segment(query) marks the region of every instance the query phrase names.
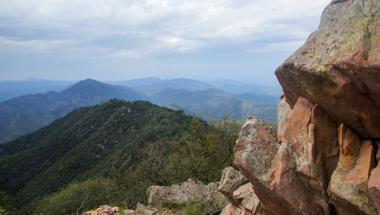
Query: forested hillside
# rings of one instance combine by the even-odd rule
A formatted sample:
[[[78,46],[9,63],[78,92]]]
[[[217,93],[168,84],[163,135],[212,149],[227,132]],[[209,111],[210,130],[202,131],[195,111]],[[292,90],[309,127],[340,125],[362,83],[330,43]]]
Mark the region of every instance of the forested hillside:
[[[180,182],[188,178],[196,178],[204,182],[217,181],[223,168],[231,163],[232,157],[232,148],[240,125],[227,120],[220,124],[211,126],[198,119],[187,116],[181,111],[175,111],[145,102],[126,102],[118,100],[112,100],[100,105],[77,109],[66,116],[35,132],[0,146],[0,190],[4,191],[0,203],[9,210],[15,213],[28,214],[34,213],[57,214],[66,214],[93,208],[104,203],[126,207],[134,207],[137,202],[142,202],[146,200],[145,192],[147,187],[151,185],[168,185]]]

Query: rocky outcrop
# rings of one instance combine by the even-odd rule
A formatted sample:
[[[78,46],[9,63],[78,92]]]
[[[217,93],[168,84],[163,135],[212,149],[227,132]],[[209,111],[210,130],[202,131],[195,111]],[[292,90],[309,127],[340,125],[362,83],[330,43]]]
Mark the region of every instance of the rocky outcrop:
[[[364,214],[368,215],[380,213],[380,148],[378,142],[380,135],[380,36],[380,2],[371,0],[346,0],[331,2],[324,11],[318,30],[311,35],[303,46],[292,55],[275,71],[284,91],[278,110],[278,131],[275,135],[264,122],[251,118],[243,125],[235,149],[235,163],[253,186],[253,194],[256,196],[260,212],[250,210],[248,214],[266,214],[270,215],[291,214],[339,215],[348,214]],[[226,214],[241,207],[241,203],[233,203],[225,208]]]
[[[380,39],[379,35],[380,25],[380,2],[373,0],[349,0],[345,1],[334,1],[324,10],[320,25],[317,31],[311,34],[305,44],[285,61],[277,70],[276,74],[282,86],[289,104],[293,107],[300,96],[305,97],[322,107],[330,117],[339,124],[344,123],[364,138],[380,138]]]
[[[225,172],[226,179],[224,179],[225,184],[223,186],[219,186],[219,183],[210,183],[206,185],[201,182],[194,179],[189,179],[179,184],[168,186],[152,186],[147,189],[148,199],[148,205],[138,203],[135,210],[122,210],[117,207],[111,207],[107,205],[101,206],[97,209],[83,213],[83,215],[169,215],[192,214],[216,214],[221,212],[224,207],[228,204],[228,200],[222,193],[218,191],[218,187],[222,189],[232,188],[237,186],[242,183],[247,181],[239,172],[233,169],[229,169],[227,168]],[[250,202],[239,197],[239,201],[245,201],[248,206],[253,204]],[[230,198],[234,198],[232,194]]]
[[[199,181],[192,179],[188,179],[188,180],[180,184],[169,186],[152,186],[148,188],[148,204],[156,208],[182,209],[190,205],[195,204],[202,210],[203,214],[214,214],[221,211],[228,202],[227,198],[218,191],[218,183],[210,183],[206,185]]]

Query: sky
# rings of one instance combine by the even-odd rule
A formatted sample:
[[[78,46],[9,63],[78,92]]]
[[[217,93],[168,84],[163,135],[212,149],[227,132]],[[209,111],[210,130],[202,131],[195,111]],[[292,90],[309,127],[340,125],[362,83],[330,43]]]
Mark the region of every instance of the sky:
[[[184,77],[202,80],[229,79],[250,83],[272,85],[278,83],[273,72],[282,62],[304,42],[309,34],[317,28],[323,9],[331,0],[156,0],[0,0],[0,80],[48,79],[53,80],[78,80],[88,78],[103,80],[124,80],[147,77],[174,78]]]

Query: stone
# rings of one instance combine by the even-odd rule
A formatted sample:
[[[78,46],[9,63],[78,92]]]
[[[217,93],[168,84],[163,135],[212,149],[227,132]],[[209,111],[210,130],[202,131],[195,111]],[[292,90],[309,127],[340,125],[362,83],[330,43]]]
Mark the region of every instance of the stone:
[[[338,165],[331,178],[328,190],[330,198],[330,202],[334,205],[338,214],[377,214],[375,209],[369,197],[368,189],[369,175],[372,167],[373,155],[374,154],[373,150],[372,141],[368,140],[362,141],[358,135],[349,128],[343,124],[340,124],[338,131],[338,137],[340,149],[340,153]]]
[[[380,212],[380,165],[379,165],[380,163],[378,163],[377,167],[372,170],[370,176],[369,180],[368,187],[369,196],[377,210],[377,214],[379,214]]]
[[[333,2],[327,6],[322,15],[321,22],[317,31],[311,34],[304,45],[288,58],[276,71],[276,75],[284,91],[288,103],[293,108],[299,96],[305,97],[322,107],[327,114],[338,124],[343,123],[350,127],[363,138],[380,138],[380,98],[380,62],[380,18],[380,1],[368,0],[354,0],[344,1],[340,0]]]
[[[186,207],[188,203],[198,203],[202,205],[203,211],[206,214],[213,214],[221,211],[226,204],[228,203],[228,199],[224,195],[218,191],[219,183],[210,183],[206,185],[199,181],[192,179],[188,179],[188,180],[180,184],[173,185],[169,186],[153,186],[149,187],[147,191],[148,195],[148,204],[156,208],[163,208],[173,209],[170,207],[174,207],[177,209]]]
[[[223,170],[221,180],[220,179],[218,190],[224,195],[231,201],[234,201],[233,196],[233,192],[237,189],[242,185],[248,182],[248,180],[237,170],[231,167],[228,167]]]

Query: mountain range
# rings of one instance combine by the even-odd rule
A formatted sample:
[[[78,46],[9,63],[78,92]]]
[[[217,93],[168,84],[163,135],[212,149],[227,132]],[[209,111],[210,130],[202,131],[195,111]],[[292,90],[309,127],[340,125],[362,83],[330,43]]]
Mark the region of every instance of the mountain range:
[[[276,85],[272,86],[264,85],[252,84],[231,80],[217,80],[203,81],[185,78],[165,79],[151,77],[147,78],[134,79],[123,81],[102,81],[102,82],[114,85],[125,86],[132,88],[138,91],[144,91],[147,93],[167,88],[174,89],[183,89],[193,91],[205,90],[215,88],[231,94],[238,94],[251,93],[276,96],[281,95],[282,91],[280,87]],[[62,91],[71,85],[76,83],[78,81],[56,81],[32,79],[31,80],[15,81],[0,81],[0,102],[19,96],[29,94],[46,93],[50,91]]]
[[[253,94],[249,93],[241,94],[233,94],[214,88],[210,85],[199,81],[188,79],[179,79],[165,80],[152,78],[146,79],[133,80],[125,82],[119,82],[115,85],[104,83],[90,79],[87,79],[71,85],[59,92],[53,91],[42,93],[19,96],[0,103],[0,123],[0,144],[9,141],[17,137],[34,131],[46,125],[63,116],[69,112],[79,107],[94,105],[115,98],[129,101],[142,100],[149,101],[156,104],[174,109],[182,109],[188,114],[198,116],[209,121],[214,121],[219,120],[224,117],[240,120],[252,115],[272,122],[276,122],[276,114],[278,97],[262,94]]]

